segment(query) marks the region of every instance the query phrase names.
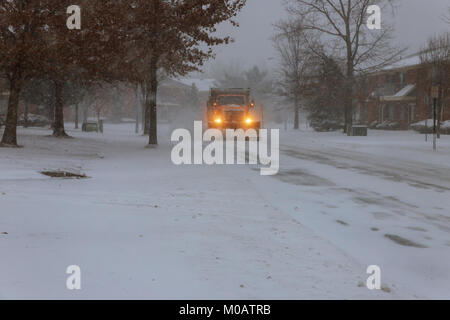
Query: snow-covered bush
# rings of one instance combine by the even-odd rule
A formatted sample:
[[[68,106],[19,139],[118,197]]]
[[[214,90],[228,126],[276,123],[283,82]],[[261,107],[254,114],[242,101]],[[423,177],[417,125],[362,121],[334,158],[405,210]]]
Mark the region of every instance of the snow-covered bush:
[[[372,129],[376,129],[377,125],[379,124],[378,121],[373,121],[373,122],[369,124],[369,128]]]
[[[450,134],[450,120],[446,121],[445,120],[442,124],[441,122],[441,133],[446,134]]]
[[[411,124],[410,127],[411,129],[420,133],[433,133],[433,121],[432,119],[428,119]],[[450,134],[450,121],[443,121],[445,122],[441,122],[441,130],[440,130],[442,134]]]

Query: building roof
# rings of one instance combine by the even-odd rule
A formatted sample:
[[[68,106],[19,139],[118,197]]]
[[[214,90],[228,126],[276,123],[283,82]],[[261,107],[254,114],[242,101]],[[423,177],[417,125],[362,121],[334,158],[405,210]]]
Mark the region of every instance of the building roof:
[[[411,55],[410,55],[403,58],[383,68],[382,71],[388,71],[398,69],[411,67],[416,66],[421,64],[420,53],[416,53]]]
[[[408,95],[416,86],[415,84],[408,84],[407,86],[402,89],[393,96],[397,97],[403,97]]]
[[[414,96],[409,96],[410,93],[416,88],[416,84],[408,84],[394,95],[392,96],[382,96],[381,99],[383,101],[389,101],[393,102],[398,101],[412,101],[416,99]]]

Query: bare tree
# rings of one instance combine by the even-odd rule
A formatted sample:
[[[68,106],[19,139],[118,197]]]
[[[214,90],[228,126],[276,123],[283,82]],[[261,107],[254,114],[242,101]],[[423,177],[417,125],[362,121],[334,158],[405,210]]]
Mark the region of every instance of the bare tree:
[[[293,20],[279,22],[275,27],[277,32],[273,39],[275,49],[278,53],[280,61],[280,66],[279,71],[281,86],[287,99],[294,103],[294,129],[299,129],[299,124],[300,102],[304,87],[307,85],[312,64],[311,50],[305,40],[302,28],[297,21]]]
[[[443,119],[444,109],[444,105],[443,101],[447,98],[446,95],[445,89],[450,87],[450,33],[448,32],[439,36],[433,37],[429,39],[426,46],[422,51],[420,56],[422,64],[427,68],[432,70],[431,75],[433,86],[439,87],[439,96],[437,100],[437,113],[438,117],[437,126],[437,131],[438,139],[440,136],[440,123]]]
[[[131,39],[129,46],[133,55],[127,58],[128,64],[133,71],[130,80],[141,84],[145,101],[145,126],[148,126],[149,140],[149,146],[153,147],[158,144],[157,133],[157,92],[159,85],[159,71],[163,70],[165,74],[171,76],[184,75],[192,71],[198,71],[199,67],[208,59],[214,56],[212,46],[230,43],[230,37],[218,37],[215,33],[217,25],[225,21],[229,21],[234,25],[238,25],[232,20],[245,4],[245,0],[192,0],[188,1],[182,0],[155,0],[151,1],[145,0],[134,1],[133,10],[128,9],[130,13],[130,20],[123,27]]]
[[[288,12],[294,17],[305,32],[305,40],[309,41],[312,35],[316,35],[327,51],[325,55],[334,57],[346,64],[345,109],[345,131],[352,125],[352,102],[355,74],[376,69],[394,61],[405,49],[395,49],[391,44],[393,27],[384,20],[381,30],[370,30],[366,25],[369,17],[368,10],[371,5],[377,5],[385,15],[388,9],[396,0],[288,0]]]

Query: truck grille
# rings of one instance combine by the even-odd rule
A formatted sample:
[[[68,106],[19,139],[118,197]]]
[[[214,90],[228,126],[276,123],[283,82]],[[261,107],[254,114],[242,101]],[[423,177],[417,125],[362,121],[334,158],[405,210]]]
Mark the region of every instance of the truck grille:
[[[233,122],[242,121],[244,117],[245,114],[244,111],[225,111],[224,113],[224,117],[226,122]]]

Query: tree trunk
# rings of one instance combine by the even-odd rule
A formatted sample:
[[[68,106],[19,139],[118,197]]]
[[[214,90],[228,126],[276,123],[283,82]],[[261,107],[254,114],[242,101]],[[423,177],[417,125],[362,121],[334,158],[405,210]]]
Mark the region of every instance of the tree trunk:
[[[17,70],[10,80],[10,94],[8,102],[8,107],[6,120],[5,127],[1,143],[1,145],[11,147],[17,147],[17,113],[22,82],[21,75]]]
[[[150,60],[149,71],[149,80],[146,84],[147,88],[146,103],[146,117],[148,120],[148,122],[146,118],[146,124],[148,124],[149,144],[150,147],[154,147],[158,145],[157,132],[157,89],[158,82],[157,77],[157,69],[159,57],[155,38],[150,44],[152,55]],[[154,0],[152,7],[152,12],[154,16],[152,28],[154,32],[154,37],[158,37],[159,30],[159,20],[160,0]]]
[[[441,134],[441,127],[440,112],[441,114],[440,110],[440,106],[438,103],[437,110],[437,139],[440,139],[441,137],[440,132]]]
[[[297,130],[299,129],[299,107],[298,96],[296,92],[294,95],[294,110],[295,108],[294,115],[294,129]]]
[[[50,123],[50,128],[53,128],[54,122],[54,117],[55,119],[54,112],[55,106],[53,101],[51,101],[49,106],[48,107],[48,116]]]
[[[68,136],[65,131],[64,128],[64,119],[63,108],[64,106],[62,92],[64,83],[60,81],[55,81],[55,113],[53,129],[53,136],[56,137],[66,137]]]
[[[150,90],[149,81],[147,80],[146,79],[145,84],[142,85],[143,97],[143,106],[141,112],[143,136],[149,135],[150,121],[150,103],[149,99],[150,95]]]
[[[143,133],[143,135],[146,135],[145,131],[146,127],[146,122],[147,120],[145,115],[146,113],[146,107],[147,109],[146,103],[147,99],[146,99],[148,92],[147,87],[145,83],[142,83],[140,84],[141,88],[141,95],[142,93],[141,100],[141,110],[140,108],[141,116],[141,126]]]
[[[138,134],[139,132],[139,124],[140,118],[139,120],[140,108],[140,88],[139,83],[136,88],[136,107],[135,113],[136,111],[136,116],[135,133]]]
[[[88,115],[89,111],[88,109],[89,105],[85,103],[83,109],[83,123],[86,123],[88,120]]]
[[[150,121],[151,123],[150,115],[150,111],[151,107],[150,98],[151,95],[149,91],[150,91],[150,87],[148,85],[146,89],[147,91],[145,101],[144,116],[143,114],[144,120],[144,135],[149,135],[150,131]]]
[[[24,109],[24,128],[28,128],[28,118],[29,108],[29,104],[25,102]]]
[[[158,83],[157,78],[157,61],[156,57],[151,58],[150,75],[150,93],[147,98],[150,100],[146,103],[149,107],[148,112],[149,113],[148,117],[150,121],[149,126],[149,145],[154,146],[158,145],[157,132],[157,87]]]
[[[351,130],[353,119],[353,93],[354,71],[354,66],[353,51],[350,34],[351,34],[350,29],[350,23],[347,19],[346,24],[346,32],[347,38],[346,36],[347,59],[347,69],[346,80],[345,95],[344,126],[344,133],[347,133],[347,135],[351,135]]]
[[[345,97],[344,124],[344,133],[347,133],[347,135],[351,135],[351,128],[353,124],[353,69],[351,69],[348,73],[346,79],[345,93]]]
[[[78,129],[79,127],[79,106],[78,102],[75,106],[75,129]]]
[[[437,139],[440,139],[441,137],[441,126],[442,116],[441,118],[442,110],[442,104],[443,106],[442,100],[443,102],[442,95],[443,90],[442,88],[441,90],[442,86],[441,84],[439,87],[439,94],[437,108]]]
[[[146,128],[146,122],[147,120],[145,115],[146,113],[146,104],[144,100],[144,104],[142,108],[141,109],[141,127],[144,135],[148,134],[148,130],[146,134],[145,132]]]

